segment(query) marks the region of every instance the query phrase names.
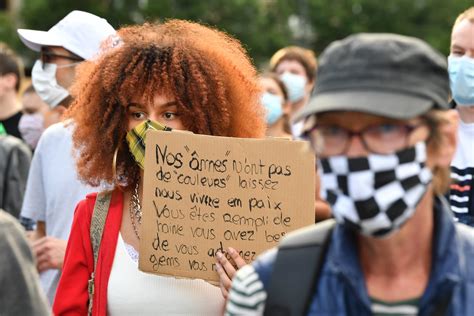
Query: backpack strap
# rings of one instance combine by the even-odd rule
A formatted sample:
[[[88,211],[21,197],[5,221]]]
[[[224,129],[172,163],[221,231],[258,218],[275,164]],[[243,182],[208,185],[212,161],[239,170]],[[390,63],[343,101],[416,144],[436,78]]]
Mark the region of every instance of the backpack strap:
[[[264,315],[305,315],[308,310],[311,299],[314,295],[320,271],[323,265],[331,234],[335,223],[335,219],[330,219],[314,225],[297,230],[285,236],[278,248],[278,253],[274,264],[272,273],[267,292],[267,299],[265,307]]]
[[[94,294],[95,282],[95,274],[98,258],[99,249],[108,212],[112,194],[112,192],[108,191],[98,193],[95,203],[91,220],[90,233],[90,239],[91,241],[94,259],[94,268],[92,273],[88,282],[88,292],[89,296],[88,311],[88,315],[92,315],[93,298]]]

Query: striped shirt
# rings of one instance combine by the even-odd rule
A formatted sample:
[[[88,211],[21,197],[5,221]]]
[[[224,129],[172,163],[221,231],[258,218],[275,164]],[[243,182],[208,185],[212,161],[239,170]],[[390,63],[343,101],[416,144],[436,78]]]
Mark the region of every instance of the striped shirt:
[[[254,316],[263,315],[267,295],[263,284],[260,280],[258,275],[252,265],[247,265],[239,270],[233,280],[232,287],[230,291],[225,316],[243,315]],[[418,314],[418,305],[419,299],[414,299],[391,303],[385,302],[375,299],[371,299],[372,304],[371,308],[374,316],[409,316]]]
[[[372,305],[371,306],[372,312],[374,316],[413,316],[418,314],[418,307],[419,299],[406,300],[402,301],[396,302],[391,303],[371,298]]]
[[[229,294],[225,315],[229,316],[234,315],[263,315],[263,312],[267,295],[263,284],[260,280],[258,275],[252,265],[246,265],[238,271],[233,280],[232,287]]]
[[[470,198],[473,189],[472,186],[474,170],[474,167],[469,167],[461,169],[453,166],[451,168],[451,175],[452,183],[450,187],[451,190],[450,195],[451,208],[456,215],[461,214],[469,214],[469,206]]]
[[[450,198],[451,208],[456,218],[463,223],[474,226],[474,156],[474,124],[468,124],[461,121],[458,132],[459,143],[455,155],[451,164],[451,176],[452,182],[450,188]]]

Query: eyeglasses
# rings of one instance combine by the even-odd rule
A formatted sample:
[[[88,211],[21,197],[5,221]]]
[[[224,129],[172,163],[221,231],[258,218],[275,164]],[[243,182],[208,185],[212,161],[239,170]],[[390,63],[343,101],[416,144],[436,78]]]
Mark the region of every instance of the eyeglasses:
[[[360,137],[362,143],[367,151],[376,154],[391,154],[408,146],[408,137],[414,130],[425,124],[421,123],[415,125],[391,123],[385,123],[377,125],[371,126],[357,132],[351,131],[341,127],[333,125],[316,125],[313,129],[309,131],[307,135],[317,153],[323,156],[330,156],[346,154],[349,148],[351,141],[354,136]]]
[[[48,51],[42,50],[40,55],[40,59],[41,59],[43,65],[46,63],[56,63],[54,62],[58,60],[56,59],[64,59],[73,61],[78,62],[84,61],[84,59],[80,57],[71,55],[67,55],[57,54]]]

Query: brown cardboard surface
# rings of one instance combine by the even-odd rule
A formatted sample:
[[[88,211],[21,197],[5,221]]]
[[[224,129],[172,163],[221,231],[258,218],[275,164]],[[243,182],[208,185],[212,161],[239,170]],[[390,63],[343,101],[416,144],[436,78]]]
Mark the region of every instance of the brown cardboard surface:
[[[224,252],[230,246],[238,250],[245,261],[250,262],[263,251],[276,245],[286,232],[314,223],[315,159],[307,142],[276,139],[243,139],[158,131],[152,131],[147,133],[146,146],[142,224],[141,230],[139,270],[157,274],[214,281],[219,280],[215,267],[215,255],[218,250]]]

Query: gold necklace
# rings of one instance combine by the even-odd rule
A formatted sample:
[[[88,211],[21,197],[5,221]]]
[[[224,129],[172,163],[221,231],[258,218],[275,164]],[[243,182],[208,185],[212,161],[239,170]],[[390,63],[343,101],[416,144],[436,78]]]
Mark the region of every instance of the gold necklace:
[[[129,207],[130,216],[132,224],[135,234],[140,241],[140,237],[139,233],[138,228],[135,221],[137,221],[139,226],[140,225],[141,225],[142,212],[139,197],[138,191],[139,187],[139,183],[137,181],[137,183],[132,194]]]

